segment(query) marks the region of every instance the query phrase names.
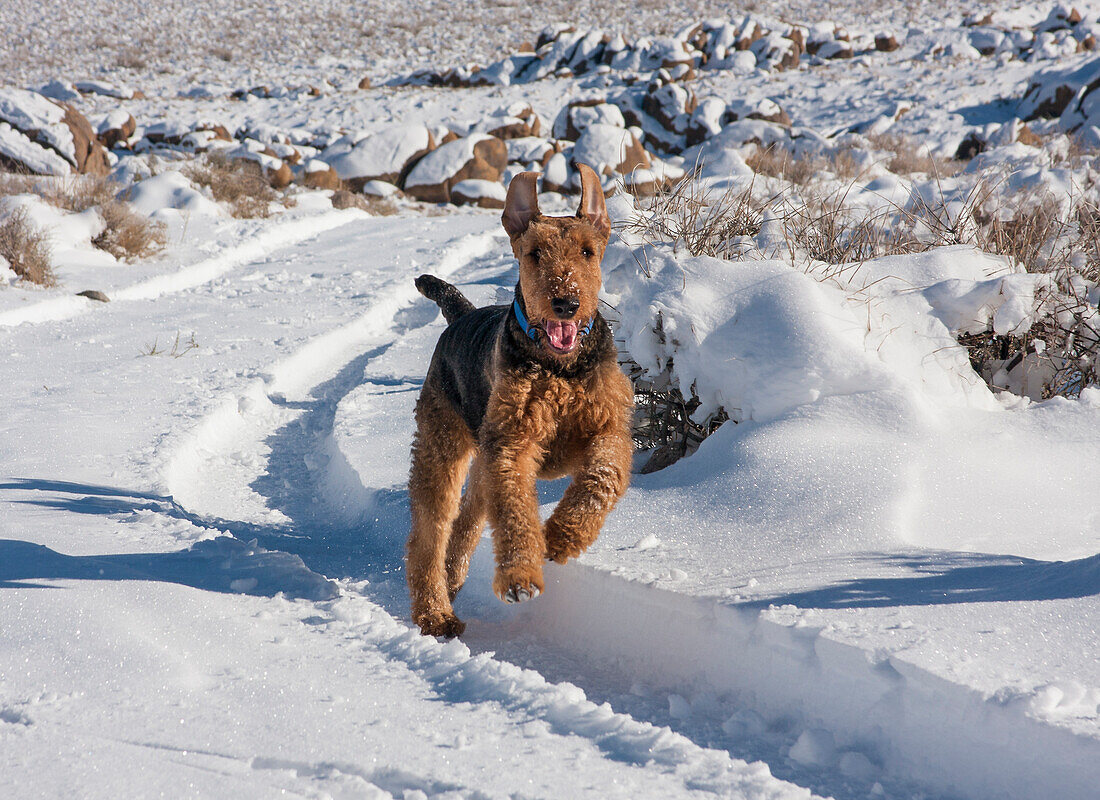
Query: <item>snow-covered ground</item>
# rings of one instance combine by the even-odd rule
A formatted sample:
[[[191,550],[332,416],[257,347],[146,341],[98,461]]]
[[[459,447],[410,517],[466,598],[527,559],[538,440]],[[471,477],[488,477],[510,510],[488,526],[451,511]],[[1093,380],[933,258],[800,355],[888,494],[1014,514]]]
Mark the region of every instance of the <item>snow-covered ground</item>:
[[[692,455],[654,474],[638,475],[593,548],[574,564],[547,567],[547,592],[520,607],[501,605],[490,592],[491,552],[482,546],[455,609],[469,624],[462,641],[438,642],[410,629],[402,560],[408,521],[407,473],[413,406],[443,320],[411,283],[423,271],[454,281],[479,305],[507,296],[517,273],[496,211],[401,203],[390,217],[332,208],[329,191],[301,191],[269,219],[235,220],[171,165],[119,150],[114,157],[135,209],[164,223],[168,245],[160,255],[126,265],[89,244],[103,223],[93,210],[68,214],[26,194],[7,199],[49,232],[59,286],[33,289],[0,268],[0,406],[0,797],[568,797],[1094,799],[1100,782],[1100,389],[1039,402],[987,387],[954,339],[958,331],[1029,325],[1046,279],[966,245],[874,259],[844,270],[777,249],[767,222],[738,263],[687,254],[681,245],[616,234],[604,262],[605,298],[626,352],[656,375],[674,358],[676,378],[732,417]],[[50,58],[0,61],[7,83],[23,86],[97,78],[145,94],[127,99],[86,92],[75,103],[95,124],[123,108],[147,131],[246,130],[275,148],[290,142],[335,164],[371,162],[442,132],[482,133],[492,113],[527,103],[548,127],[571,100],[620,90],[610,73],[460,89],[411,85],[356,89],[364,73],[378,85],[420,67],[496,61],[551,20],[501,22],[520,7],[500,4],[412,4],[401,42],[424,39],[423,52],[389,45],[353,58],[351,37],[382,41],[370,2],[354,31],[346,21],[356,8],[325,5],[253,58],[217,56],[219,19],[251,20],[234,41],[268,30],[275,5],[207,2],[190,17],[115,3],[95,25],[77,26],[81,4],[5,4],[0,23],[10,33],[47,13],[61,16]],[[1095,193],[1091,175],[1013,140],[1017,100],[1037,73],[1085,64],[1065,40],[1025,59],[966,51],[958,10],[909,5],[903,48],[780,71],[700,71],[693,91],[759,109],[776,100],[795,122],[790,134],[753,119],[729,126],[702,145],[712,182],[745,178],[745,136],[780,136],[813,152],[860,125],[900,131],[943,157],[977,131],[990,148],[956,179],[900,178],[873,165],[858,177],[852,200],[870,208],[898,190],[968,192],[982,163],[1005,170],[1005,185]],[[561,18],[639,37],[728,10],[648,5],[620,27],[602,18],[609,5],[588,4]],[[166,30],[156,67],[118,66],[117,41],[87,44],[124,11],[140,31]],[[800,21],[900,29],[899,4],[859,9],[791,6]],[[1004,16],[1034,27],[1047,17],[1048,6]],[[617,222],[638,218],[621,194],[610,203]],[[428,31],[451,25],[454,45],[429,44]],[[561,497],[562,483],[541,486],[544,513]],[[575,200],[548,194],[543,207],[567,214]],[[229,91],[263,83],[273,90],[230,101]],[[109,304],[74,295],[85,288],[107,293]],[[1058,120],[1036,124],[1054,142]],[[189,157],[185,144],[160,156]]]

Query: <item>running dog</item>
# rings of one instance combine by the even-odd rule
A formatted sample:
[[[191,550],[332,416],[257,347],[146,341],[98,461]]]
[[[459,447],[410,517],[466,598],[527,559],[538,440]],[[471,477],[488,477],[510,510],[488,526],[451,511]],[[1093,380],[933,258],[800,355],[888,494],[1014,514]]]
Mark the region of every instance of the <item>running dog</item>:
[[[425,635],[460,636],[465,628],[451,605],[466,579],[470,560],[487,517],[492,526],[495,558],[494,593],[507,603],[535,598],[544,588],[542,564],[547,558],[561,564],[585,551],[595,540],[606,517],[628,486],[632,457],[632,388],[620,369],[610,327],[598,310],[602,258],[611,229],[598,176],[588,165],[577,165],[583,191],[576,217],[542,216],[538,206],[535,172],[520,173],[509,185],[502,221],[519,265],[519,279],[512,304],[476,308],[454,286],[428,274],[415,280],[418,291],[439,305],[449,325],[440,336],[418,400],[409,485],[412,522],[405,563],[414,619]],[[551,479],[571,474],[573,480],[547,522],[540,522],[535,479]]]

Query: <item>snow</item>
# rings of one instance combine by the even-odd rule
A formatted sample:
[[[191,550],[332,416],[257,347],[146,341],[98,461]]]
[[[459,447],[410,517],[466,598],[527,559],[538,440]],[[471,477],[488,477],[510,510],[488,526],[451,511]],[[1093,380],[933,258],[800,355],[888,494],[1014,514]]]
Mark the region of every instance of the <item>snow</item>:
[[[154,218],[175,218],[176,214],[169,212],[182,212],[188,215],[205,216],[216,216],[223,213],[218,205],[206,197],[179,171],[172,170],[150,177],[135,184],[129,195],[128,200],[138,212]]]
[[[918,197],[960,208],[979,177],[1000,170],[992,204],[1008,210],[1015,191],[1048,190],[1057,203],[1096,198],[1062,134],[1092,113],[1081,82],[1067,115],[1028,123],[1043,145],[1018,143],[1026,87],[1093,73],[1092,56],[1071,53],[1100,10],[1083,5],[1084,24],[1048,34],[1054,6],[995,9],[987,25],[963,27],[960,12],[938,6],[763,4],[760,14],[734,18],[726,6],[595,11],[551,3],[538,19],[494,6],[491,24],[406,4],[399,27],[327,1],[302,12],[283,3],[198,3],[203,20],[235,15],[239,46],[212,56],[214,25],[123,2],[76,31],[32,22],[75,12],[20,0],[0,11],[3,27],[51,58],[29,59],[23,46],[0,56],[13,85],[43,86],[42,95],[7,88],[0,144],[63,176],[69,161],[14,128],[60,124],[54,98],[69,100],[101,127],[132,113],[142,135],[179,135],[180,143],[119,152],[115,175],[138,212],[168,224],[168,247],[157,257],[124,265],[90,245],[104,223],[98,211],[64,212],[31,195],[9,194],[0,213],[20,206],[51,240],[59,287],[30,288],[0,261],[0,349],[6,364],[0,431],[0,794],[92,796],[608,797],[1093,799],[1100,777],[1100,519],[1094,503],[1100,464],[1100,390],[1047,400],[991,387],[971,369],[959,332],[1020,332],[1035,324],[1064,286],[965,244],[833,266],[787,246],[774,208],[736,263],[687,253],[684,241],[644,242],[618,228],[603,263],[605,310],[634,361],[697,391],[699,419],[721,407],[732,417],[691,455],[634,483],[580,561],[546,567],[547,589],[536,601],[505,607],[491,594],[492,552],[483,542],[455,608],[469,624],[462,641],[435,641],[411,629],[402,560],[408,521],[408,456],[416,397],[444,322],[411,282],[426,271],[453,281],[477,304],[508,301],[517,273],[497,211],[412,204],[390,183],[368,182],[362,191],[390,197],[391,217],[331,208],[331,192],[299,191],[269,219],[237,220],[180,171],[198,144],[356,179],[401,172],[410,157],[450,131],[466,135],[420,160],[407,186],[444,182],[469,160],[482,133],[525,112],[584,131],[575,144],[540,137],[506,140],[510,175],[528,167],[565,186],[577,160],[616,166],[631,135],[660,160],[631,176],[636,186],[700,166],[701,184],[767,197],[804,190],[748,167],[759,146],[822,159],[848,153],[860,171],[851,179],[817,168],[806,192],[841,192],[859,214],[903,214]],[[950,155],[972,134],[988,148],[953,177],[888,172],[875,135],[913,136],[921,154]],[[683,78],[690,31],[702,12],[714,14],[699,77],[661,86],[673,132],[637,111],[651,79]],[[836,50],[847,26],[855,59],[809,58],[780,70],[790,24]],[[385,85],[424,66],[440,71],[456,64],[492,85],[469,88]],[[154,29],[168,50],[147,67],[118,67],[120,42]],[[462,181],[451,192],[501,200],[505,181]],[[640,213],[622,190],[607,201],[616,223]],[[511,49],[552,22],[538,58]],[[890,27],[903,46],[893,53],[872,52],[874,35]],[[544,194],[545,212],[574,214],[576,198]],[[223,146],[200,134],[214,119],[238,137]],[[539,487],[545,516],[565,486]],[[745,116],[787,112],[790,128]],[[735,43],[756,28],[770,32],[747,50]],[[1100,289],[1079,278],[1079,295],[1094,305]],[[75,296],[82,288],[105,291],[110,304]],[[674,153],[694,128],[703,143]]]

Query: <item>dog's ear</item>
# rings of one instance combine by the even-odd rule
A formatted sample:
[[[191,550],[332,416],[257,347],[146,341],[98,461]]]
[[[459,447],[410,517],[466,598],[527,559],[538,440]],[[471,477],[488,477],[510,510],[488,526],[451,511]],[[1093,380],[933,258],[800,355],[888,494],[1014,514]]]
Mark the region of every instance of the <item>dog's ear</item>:
[[[538,203],[536,186],[538,174],[534,172],[524,172],[514,177],[511,181],[508,188],[505,207],[502,216],[502,224],[510,237],[521,234],[526,230],[532,220],[540,214]]]
[[[580,204],[576,216],[591,223],[604,238],[610,235],[610,223],[607,213],[604,194],[598,176],[592,168],[585,164],[577,163],[576,167],[580,177],[582,191]]]

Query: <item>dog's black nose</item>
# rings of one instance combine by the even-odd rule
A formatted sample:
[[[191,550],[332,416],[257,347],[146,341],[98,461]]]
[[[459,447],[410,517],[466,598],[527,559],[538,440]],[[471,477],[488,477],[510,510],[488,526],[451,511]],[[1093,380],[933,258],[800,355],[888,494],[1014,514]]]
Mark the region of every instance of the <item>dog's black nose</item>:
[[[553,298],[551,305],[555,314],[562,319],[571,319],[576,313],[580,304],[578,299],[574,298],[560,298]]]

